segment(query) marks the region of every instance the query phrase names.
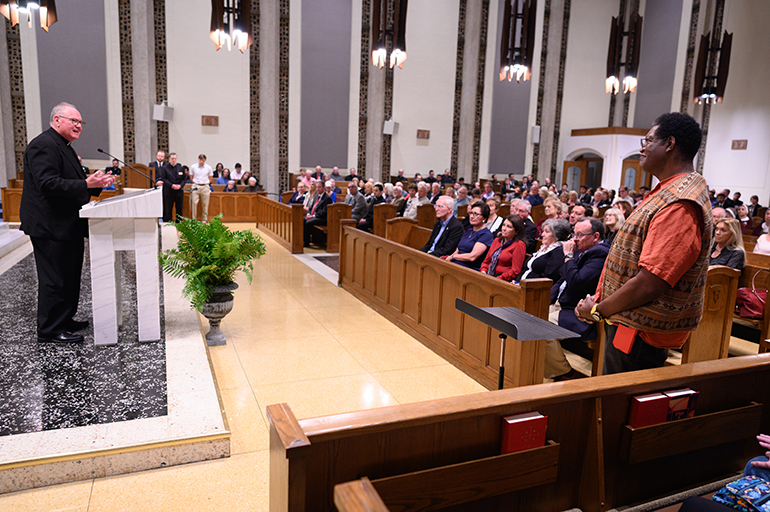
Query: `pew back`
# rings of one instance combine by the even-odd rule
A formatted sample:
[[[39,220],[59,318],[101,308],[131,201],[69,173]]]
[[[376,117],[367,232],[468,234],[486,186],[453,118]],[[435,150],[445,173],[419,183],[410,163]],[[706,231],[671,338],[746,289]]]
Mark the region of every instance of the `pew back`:
[[[435,206],[432,204],[425,204],[417,207],[417,222],[419,226],[426,228],[432,229],[437,219],[435,211]]]
[[[770,256],[751,253],[746,253],[746,263],[739,279],[738,287],[751,289],[754,285],[758,289],[770,290]],[[770,351],[770,340],[767,339],[770,335],[770,300],[766,300],[764,307],[764,314],[762,318],[756,319],[740,317],[736,309],[733,319],[734,323],[759,330],[759,352],[762,353]]]
[[[339,248],[341,232],[341,221],[345,219],[350,219],[352,214],[352,205],[337,202],[327,207],[327,252],[331,253],[335,253],[339,252]]]
[[[385,238],[399,244],[419,250],[426,245],[429,240],[432,233],[432,229],[423,228],[418,226],[415,220],[404,218],[393,218],[386,221],[386,233]]]
[[[303,253],[304,219],[304,210],[302,205],[296,204],[288,205],[277,202],[262,195],[246,194],[256,197],[256,223],[258,228],[268,234],[292,253]]]
[[[333,486],[367,476],[376,488],[379,482],[424,472],[422,476],[445,475],[436,485],[483,489],[502,478],[514,479],[509,492],[459,506],[451,510],[503,510],[552,511],[578,507],[587,512],[597,512],[645,501],[734,474],[760,450],[753,436],[770,428],[770,414],[761,406],[770,391],[770,354],[750,356],[462,396],[296,421],[286,403],[266,407],[270,426],[271,512],[333,511]],[[689,386],[700,392],[696,417],[633,430],[626,425],[632,396]],[[499,456],[502,417],[535,410],[548,417],[547,446],[517,453],[520,463],[511,468],[509,455]],[[412,490],[404,484],[395,495],[402,499],[393,510],[417,510],[426,501],[405,502]],[[485,471],[452,472],[454,465],[483,466]],[[450,492],[430,495],[437,503],[450,496]]]

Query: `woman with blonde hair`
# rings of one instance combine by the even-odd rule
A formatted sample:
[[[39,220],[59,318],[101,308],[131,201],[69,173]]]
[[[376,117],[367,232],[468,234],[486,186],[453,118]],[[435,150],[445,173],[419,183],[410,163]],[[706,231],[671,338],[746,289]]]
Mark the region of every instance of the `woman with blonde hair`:
[[[555,219],[560,218],[563,210],[563,203],[557,198],[548,197],[544,201],[543,205],[545,217],[540,220],[537,225],[537,238],[541,237],[542,228],[544,223],[547,219]]]
[[[709,265],[723,265],[740,270],[743,270],[745,259],[745,250],[741,232],[740,223],[734,218],[729,217],[720,219],[715,222],[715,229],[714,240],[709,257]]]
[[[607,241],[611,244],[616,234],[625,222],[625,214],[619,209],[614,207],[605,211],[603,222],[605,226],[605,233]]]
[[[569,192],[569,206],[574,205],[579,203],[579,199],[578,194],[576,191],[573,190]]]

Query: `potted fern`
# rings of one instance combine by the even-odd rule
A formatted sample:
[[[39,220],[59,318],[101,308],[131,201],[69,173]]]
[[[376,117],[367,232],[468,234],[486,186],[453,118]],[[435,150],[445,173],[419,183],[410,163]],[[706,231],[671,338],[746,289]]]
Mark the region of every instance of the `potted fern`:
[[[186,279],[182,294],[191,302],[191,307],[197,309],[209,320],[210,330],[205,337],[209,345],[225,345],[226,339],[219,327],[221,320],[233,309],[233,291],[239,287],[234,281],[235,272],[242,271],[251,284],[253,267],[252,260],[265,254],[265,244],[261,238],[250,230],[232,231],[222,223],[220,213],[208,223],[186,218],[174,224],[178,231],[179,241],[176,248],[160,253],[159,258],[161,266],[165,272],[174,277]]]

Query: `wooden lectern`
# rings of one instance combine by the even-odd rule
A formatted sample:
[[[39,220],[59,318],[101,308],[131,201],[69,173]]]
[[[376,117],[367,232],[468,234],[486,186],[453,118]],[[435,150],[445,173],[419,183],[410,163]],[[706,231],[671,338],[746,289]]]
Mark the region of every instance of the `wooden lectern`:
[[[138,341],[156,341],[160,339],[160,316],[158,242],[158,218],[162,216],[162,189],[154,189],[126,194],[85,205],[80,212],[80,218],[88,218],[89,226],[93,316],[95,345],[116,345],[118,336],[118,326],[122,324],[122,310],[120,288],[121,265],[115,251],[133,250],[136,254]]]

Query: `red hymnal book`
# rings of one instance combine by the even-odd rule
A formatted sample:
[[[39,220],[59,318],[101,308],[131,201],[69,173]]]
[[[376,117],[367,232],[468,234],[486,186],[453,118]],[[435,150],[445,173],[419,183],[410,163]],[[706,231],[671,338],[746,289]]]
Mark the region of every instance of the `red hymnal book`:
[[[547,421],[547,417],[537,412],[532,412],[504,417],[503,420],[501,450],[501,454],[510,453],[533,448],[541,447],[545,445],[545,440]]]
[[[694,416],[695,408],[698,398],[699,392],[687,388],[672,390],[663,393],[669,398],[669,402],[667,414],[667,421],[678,420]]]
[[[633,397],[631,405],[631,411],[629,417],[629,426],[637,428],[666,422],[670,398],[662,393],[651,393],[653,394],[641,395]]]

